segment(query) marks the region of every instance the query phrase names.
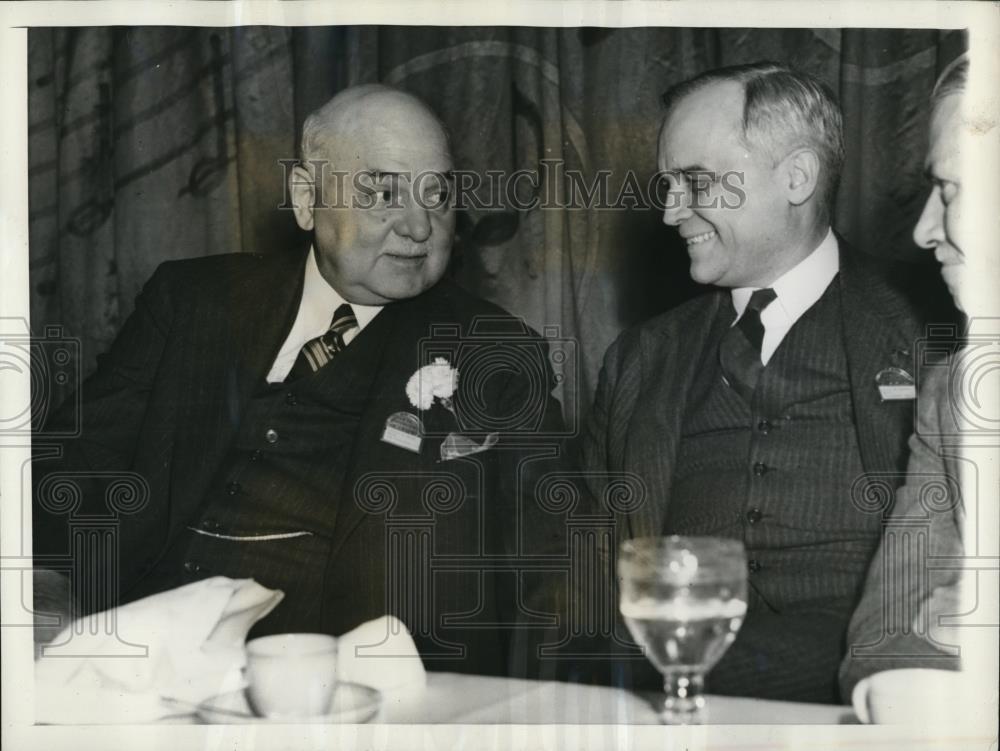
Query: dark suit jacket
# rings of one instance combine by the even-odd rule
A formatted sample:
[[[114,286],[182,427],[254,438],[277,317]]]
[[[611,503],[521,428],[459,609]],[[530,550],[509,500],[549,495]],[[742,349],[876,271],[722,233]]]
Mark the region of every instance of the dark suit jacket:
[[[359,423],[342,489],[331,489],[337,505],[331,552],[323,581],[324,629],[336,635],[387,611],[387,583],[392,576],[387,531],[389,520],[416,516],[437,519],[430,556],[464,556],[465,565],[452,563],[449,571],[422,570],[417,578],[435,589],[430,627],[445,641],[463,642],[466,658],[427,662],[434,669],[503,672],[504,625],[516,620],[517,577],[498,574],[478,558],[521,550],[555,530],[544,527],[550,516],[537,520],[519,492],[534,445],[550,445],[563,426],[559,406],[550,394],[553,381],[544,341],[503,310],[444,281],[416,298],[387,305],[361,335],[379,336],[380,364]],[[132,472],[148,485],[149,499],[136,512],[116,514],[121,596],[125,601],[185,527],[195,520],[205,493],[236,434],[245,403],[263,381],[294,320],[301,295],[304,257],[234,254],[163,264],[148,282],[115,343],[82,388],[82,436],[61,444],[63,455],[58,461],[36,461],[35,485],[51,472]],[[404,392],[408,378],[429,360],[423,352],[433,324],[451,326],[432,340],[440,344],[498,344],[507,351],[520,350],[522,367],[474,368],[475,346],[453,363],[478,380],[459,381],[458,412],[471,416],[462,424],[439,405],[422,414],[427,435],[419,455],[380,440],[388,417],[399,411],[417,413]],[[441,464],[439,448],[446,432],[498,431],[488,415],[518,417],[500,428],[500,444],[489,451]],[[53,513],[35,497],[35,555],[66,553],[68,513]],[[84,498],[73,514],[108,514],[104,494],[81,479]],[[363,502],[365,481],[379,478],[396,489],[396,505],[380,503],[388,497],[373,489]],[[428,486],[443,474],[458,481],[458,498]],[[461,411],[462,396],[479,399],[479,409]],[[433,643],[417,639],[420,650],[433,651]],[[72,418],[64,413],[54,418],[55,424]]]
[[[721,306],[729,305],[730,292],[719,290],[694,299],[623,334],[607,351],[593,409],[581,443],[582,462],[589,470],[636,474],[646,485],[646,502],[630,513],[619,515],[619,535],[623,538],[663,534],[688,394],[713,343],[710,332]],[[912,355],[915,339],[922,333],[918,315],[901,293],[890,286],[881,264],[845,253],[842,242],[841,270],[833,283],[839,285],[842,305],[844,338],[859,447],[866,473],[898,476],[905,467],[907,438],[912,430],[912,401],[881,402],[875,375],[888,366],[902,366],[912,373]],[[776,659],[800,666],[806,674],[811,654],[796,639],[797,634],[774,629],[774,643],[764,646]],[[656,680],[638,663],[636,682]],[[592,494],[599,499],[604,492],[599,482],[592,485]],[[835,665],[830,671],[829,692],[835,691]],[[760,689],[748,680],[747,693],[754,694]],[[810,623],[803,628],[823,628],[823,623]]]

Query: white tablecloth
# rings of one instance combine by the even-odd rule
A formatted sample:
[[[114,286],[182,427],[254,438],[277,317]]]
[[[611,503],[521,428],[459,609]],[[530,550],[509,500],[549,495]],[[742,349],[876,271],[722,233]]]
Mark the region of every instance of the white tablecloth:
[[[655,694],[636,694],[612,688],[562,683],[477,676],[451,673],[429,673],[427,687],[387,693],[379,717],[374,721],[383,723],[456,724],[660,724],[656,706],[663,698]],[[848,706],[810,704],[730,697],[709,696],[707,701],[708,723],[716,724],[840,724],[857,722],[853,712]]]

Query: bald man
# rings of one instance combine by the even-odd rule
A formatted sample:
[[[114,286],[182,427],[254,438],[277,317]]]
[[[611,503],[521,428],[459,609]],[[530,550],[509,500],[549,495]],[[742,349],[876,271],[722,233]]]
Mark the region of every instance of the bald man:
[[[506,673],[506,626],[518,621],[516,576],[497,572],[487,561],[510,555],[544,527],[523,500],[515,479],[538,443],[540,456],[562,423],[543,341],[510,314],[445,280],[456,220],[448,198],[448,177],[453,165],[446,133],[435,115],[416,98],[384,86],[361,86],[344,91],[307,118],[303,128],[301,160],[288,179],[296,223],[312,238],[307,252],[221,255],[163,264],[147,283],[120,335],[82,389],[82,436],[65,442],[60,460],[36,462],[35,555],[65,555],[69,544],[66,509],[54,502],[44,479],[58,473],[133,473],[149,488],[148,502],[117,520],[118,570],[74,552],[75,576],[92,589],[93,576],[104,576],[118,591],[102,592],[82,609],[94,610],[213,576],[249,578],[284,592],[284,600],[250,635],[295,631],[339,634],[389,612],[408,625],[427,668],[484,673]],[[79,482],[83,506],[72,515],[102,512],[105,495],[93,476]],[[418,369],[439,364],[419,382]]]

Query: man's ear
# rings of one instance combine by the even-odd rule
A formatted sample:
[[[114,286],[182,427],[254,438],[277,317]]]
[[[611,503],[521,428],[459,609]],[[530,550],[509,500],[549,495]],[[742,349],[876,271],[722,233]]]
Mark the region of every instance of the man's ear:
[[[295,165],[289,175],[289,187],[295,219],[300,228],[306,231],[311,231],[314,226],[314,211],[316,195],[315,177],[313,171],[302,164]]]
[[[802,205],[815,194],[818,184],[821,168],[820,159],[814,150],[807,148],[800,148],[789,154],[783,161],[783,172],[787,177],[787,193],[789,202],[795,205]]]

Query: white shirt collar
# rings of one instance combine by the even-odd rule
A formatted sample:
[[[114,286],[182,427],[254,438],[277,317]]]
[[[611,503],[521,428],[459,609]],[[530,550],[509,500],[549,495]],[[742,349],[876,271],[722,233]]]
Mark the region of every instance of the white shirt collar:
[[[281,382],[286,378],[304,344],[327,331],[337,308],[346,302],[322,275],[318,267],[314,246],[310,251],[305,264],[303,291],[295,321],[272,366],[267,377],[269,383]],[[344,333],[344,340],[347,345],[368,325],[381,310],[383,306],[368,306],[351,303],[351,307],[358,323],[358,328]]]
[[[305,266],[303,293],[299,313],[300,317],[304,316],[308,317],[307,328],[319,330],[316,336],[326,331],[337,308],[346,302],[321,274],[316,258],[315,248],[311,247]],[[358,322],[359,331],[364,329],[381,310],[383,306],[369,306],[351,303],[351,307]]]
[[[797,320],[818,301],[839,271],[839,247],[834,233],[830,228],[822,242],[805,258],[770,285],[778,297],[761,313],[761,321],[764,326],[765,334],[762,344],[761,359],[766,364],[784,337]],[[734,324],[742,316],[752,294],[757,288],[745,287],[731,289],[732,302],[737,314]]]

